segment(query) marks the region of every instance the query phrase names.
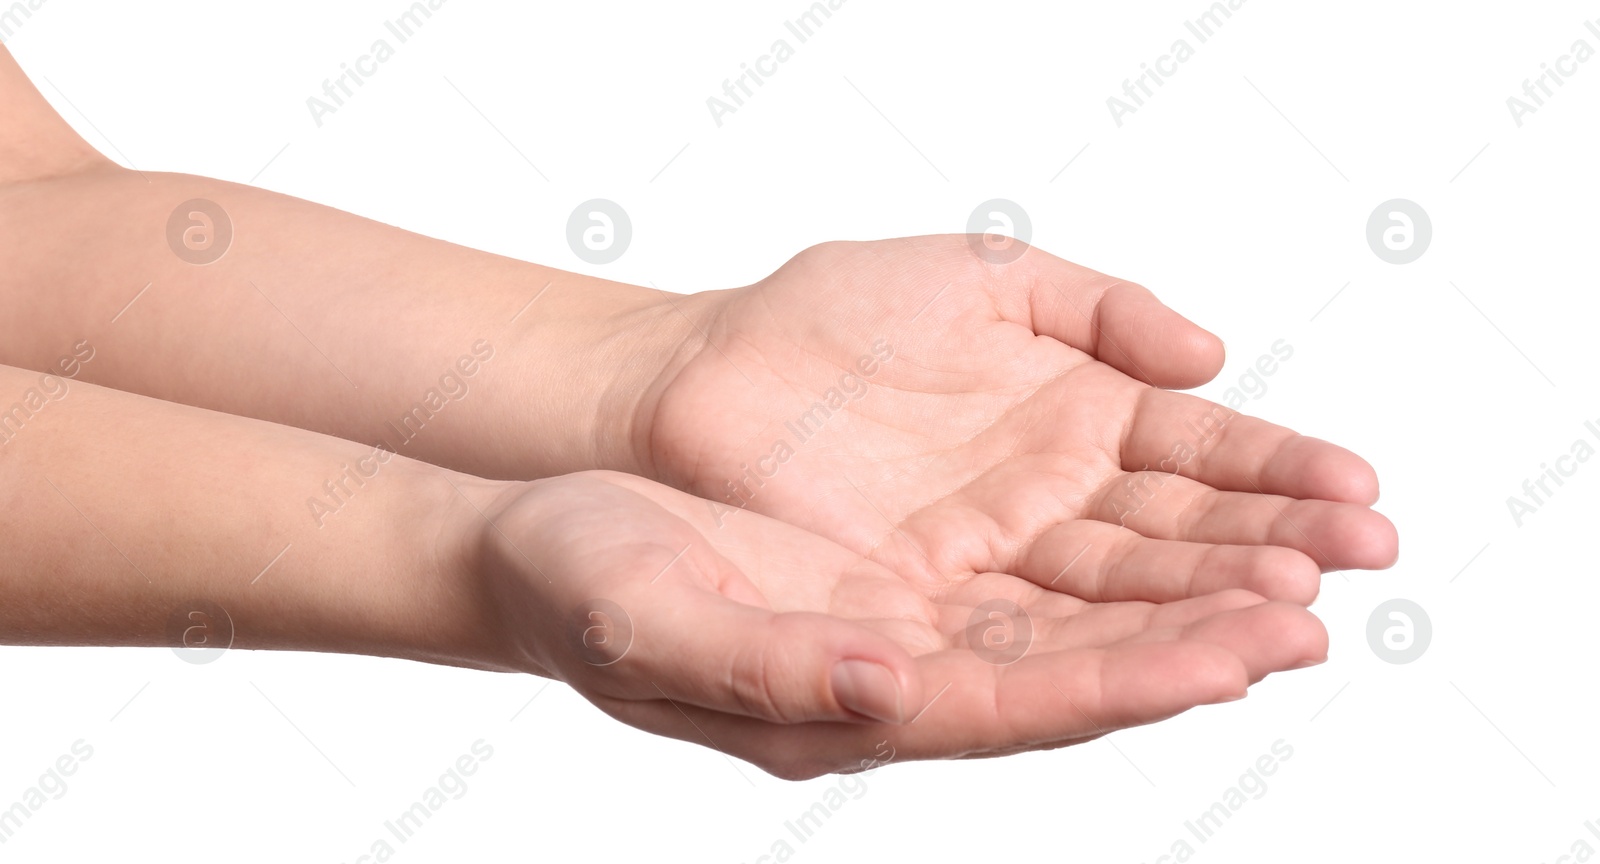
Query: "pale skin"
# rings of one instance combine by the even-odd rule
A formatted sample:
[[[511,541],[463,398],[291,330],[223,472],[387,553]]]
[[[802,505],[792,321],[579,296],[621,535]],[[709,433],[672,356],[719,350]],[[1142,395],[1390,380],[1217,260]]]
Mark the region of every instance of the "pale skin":
[[[1029,248],[1006,264],[985,260],[964,235],[814,246],[753,285],[680,296],[488,255],[264,190],[194,176],[128,171],[104,158],[66,126],[0,48],[0,235],[10,239],[0,278],[0,410],[83,341],[95,350],[62,397],[16,428],[0,453],[6,534],[33,538],[6,559],[0,641],[17,644],[161,645],[171,609],[210,597],[236,619],[235,647],[362,652],[559,678],[627,724],[725,750],[786,778],[852,769],[890,742],[897,760],[993,755],[1063,746],[1240,696],[1262,676],[1323,661],[1328,637],[1308,606],[1325,571],[1389,567],[1399,549],[1370,466],[1347,450],[1173,391],[1210,380],[1223,363],[1222,343],[1136,286]],[[236,232],[224,257],[200,267],[175,256],[163,232],[175,206],[196,197],[220,204]],[[404,444],[389,430],[480,339],[494,346],[462,395]],[[1022,659],[998,665],[968,626],[975,608],[998,599],[1025,609],[1032,634]],[[306,499],[380,442],[400,451],[333,515],[314,519]],[[583,641],[595,598],[624,610],[631,642]],[[291,549],[252,586],[250,577],[287,543]]]

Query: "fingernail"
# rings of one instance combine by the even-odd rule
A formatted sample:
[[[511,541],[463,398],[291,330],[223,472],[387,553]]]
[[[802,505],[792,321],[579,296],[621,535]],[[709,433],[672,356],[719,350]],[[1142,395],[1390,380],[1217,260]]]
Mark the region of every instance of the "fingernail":
[[[1291,668],[1297,669],[1310,668],[1325,663],[1328,657],[1324,656],[1323,658],[1303,661]]]
[[[1248,692],[1242,692],[1237,695],[1231,696],[1218,700],[1217,704],[1222,704],[1241,700],[1245,698]]]
[[[888,668],[873,662],[861,660],[842,660],[834,666],[831,675],[831,686],[836,699],[846,709],[884,723],[899,724],[903,722],[903,709],[900,689],[897,679]]]

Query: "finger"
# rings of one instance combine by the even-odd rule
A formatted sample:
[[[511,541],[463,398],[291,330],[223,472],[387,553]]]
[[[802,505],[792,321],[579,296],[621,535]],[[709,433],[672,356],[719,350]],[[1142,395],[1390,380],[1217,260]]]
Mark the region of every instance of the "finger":
[[[901,726],[866,726],[825,723],[777,725],[701,708],[663,703],[605,703],[601,707],[626,722],[654,732],[723,750],[788,780],[865,767],[863,763],[954,758],[1020,746],[1041,747],[1068,740],[1086,740],[1116,729],[1163,720],[1196,706],[1238,699],[1245,695],[1246,671],[1238,656],[1209,643],[1171,640],[1032,656],[1001,668],[982,662],[971,651],[955,650],[917,658],[930,697],[910,722]]]
[[[582,683],[613,697],[635,699],[667,699],[783,724],[822,720],[897,723],[905,721],[907,708],[921,698],[920,681],[910,654],[893,640],[861,625],[832,616],[809,612],[777,612],[742,603],[698,586],[658,584],[647,613],[631,615],[631,642],[606,653]]]
[[[1173,628],[1150,630],[1132,637],[1125,644],[1155,643],[1171,640],[1208,643],[1229,651],[1243,662],[1252,684],[1269,674],[1314,665],[1326,660],[1328,649],[1328,636],[1325,626],[1311,612],[1296,604],[1272,602],[1223,612]]]
[[[1086,736],[1164,719],[1200,704],[1232,700],[1245,694],[1245,666],[1229,651],[1213,644],[1179,641],[1156,643],[1128,643],[1107,647],[1030,654],[1006,666],[990,666],[969,652],[942,652],[918,660],[928,684],[942,679],[951,683],[941,698],[924,706],[909,732],[926,723],[963,751],[987,750],[1018,743],[1041,742]]]
[[[1077,614],[1059,618],[1031,617],[1027,622],[998,620],[992,616],[971,623],[962,631],[956,644],[975,650],[983,650],[996,640],[1024,634],[1031,642],[1026,648],[1031,653],[1104,647],[1126,640],[1146,631],[1179,628],[1215,615],[1268,602],[1265,598],[1247,591],[1231,590],[1167,603],[1129,602],[1091,604]]]
[[[1217,490],[1189,478],[1160,472],[1134,472],[1103,488],[1090,506],[1089,515],[1096,520],[1122,525],[1150,538],[1211,544],[1284,546],[1309,556],[1323,571],[1350,569],[1384,569],[1393,565],[1398,555],[1398,539],[1393,525],[1385,517],[1361,505]]]
[[[1177,473],[1219,489],[1348,502],[1369,505],[1378,501],[1378,480],[1372,467],[1357,455],[1334,444],[1306,436],[1191,395],[1150,388],[1142,393],[1122,446],[1122,468],[1129,471],[1148,470]]]
[[[1009,571],[1042,587],[1093,602],[1141,600],[1162,603],[1232,589],[1243,589],[1267,598],[1310,605],[1320,589],[1320,569],[1315,561],[1296,549],[1278,546],[1232,545],[1150,539],[1127,527],[1086,519],[1059,523],[1040,535],[1012,561]]]
[[[1130,376],[1158,387],[1189,388],[1209,381],[1223,368],[1224,350],[1221,340],[1166,306],[1144,287],[1068,262],[1030,246],[1017,261],[989,268],[992,290],[1007,319],[1030,326],[1036,334],[1049,336],[1092,355]]]
[[[1047,590],[1009,573],[995,572],[981,572],[954,582],[941,590],[935,610],[938,615],[938,630],[947,639],[964,628],[973,609],[992,601],[1009,601],[1026,610],[1029,615],[1038,618],[1064,618],[1084,612],[1093,604],[1084,598],[1052,590]],[[947,641],[936,648],[948,647]]]

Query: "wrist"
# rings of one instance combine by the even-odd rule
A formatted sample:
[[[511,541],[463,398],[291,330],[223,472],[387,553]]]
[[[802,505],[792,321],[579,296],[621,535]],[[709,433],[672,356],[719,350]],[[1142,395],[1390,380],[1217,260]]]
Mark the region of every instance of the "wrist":
[[[366,602],[376,626],[366,637],[367,652],[438,664],[505,672],[535,672],[519,659],[484,577],[484,537],[495,530],[488,520],[495,501],[525,484],[487,480],[421,463],[407,462],[404,481],[392,499],[386,524],[393,527],[393,535],[384,542],[390,551],[388,566],[392,578],[376,580]]]
[[[532,404],[509,411],[508,445],[513,454],[502,460],[511,470],[487,469],[481,473],[529,479],[551,477],[586,470],[612,470],[649,477],[657,476],[650,445],[651,425],[662,391],[706,342],[705,332],[721,292],[687,295],[593,279],[553,284],[536,305],[550,303],[507,337],[515,380],[506,392],[534,394]],[[553,432],[541,437],[528,434],[530,427]]]
[[[661,540],[660,508],[635,489],[659,487],[636,476],[607,471],[587,471],[484,489],[473,498],[480,512],[476,548],[470,552],[478,582],[489,597],[495,624],[492,629],[511,666],[521,671],[572,683],[593,667],[610,665],[629,649],[632,630],[619,593],[637,573],[630,563],[618,567],[617,559],[644,545],[662,552],[672,545]],[[596,660],[612,653],[615,639],[621,639],[620,652],[606,660]]]

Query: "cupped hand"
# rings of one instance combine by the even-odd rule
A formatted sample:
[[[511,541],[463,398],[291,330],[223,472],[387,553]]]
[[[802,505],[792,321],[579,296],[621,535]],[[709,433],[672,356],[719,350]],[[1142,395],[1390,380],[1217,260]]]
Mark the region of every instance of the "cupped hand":
[[[1029,601],[1027,608],[930,598],[891,570],[816,534],[751,512],[724,519],[707,501],[632,475],[586,472],[511,487],[476,505],[485,518],[478,560],[515,651],[526,670],[566,681],[604,711],[634,726],[732,753],[780,777],[801,778],[870,767],[869,763],[1001,754],[1063,746],[1244,695],[1249,684],[1268,674],[1324,659],[1327,633],[1305,608],[1232,589],[1168,602],[1101,602],[1056,591]]]
[[[1387,568],[1398,555],[1394,526],[1370,508],[1379,493],[1370,465],[1346,450],[1172,389],[1197,386],[1213,378],[1224,362],[1221,341],[1171,310],[1144,288],[1018,245],[1015,259],[996,264],[973,236],[955,235],[814,246],[757,284],[680,300],[704,342],[652,396],[644,451],[657,479],[718,502],[729,513],[751,510],[809,529],[904,575],[921,597],[971,605],[998,599],[1030,606],[1062,593],[1087,601],[1172,601],[1235,588],[1304,604],[1316,597],[1322,571]]]

